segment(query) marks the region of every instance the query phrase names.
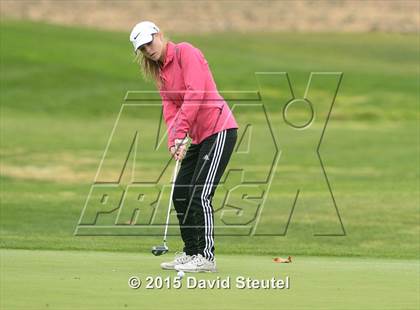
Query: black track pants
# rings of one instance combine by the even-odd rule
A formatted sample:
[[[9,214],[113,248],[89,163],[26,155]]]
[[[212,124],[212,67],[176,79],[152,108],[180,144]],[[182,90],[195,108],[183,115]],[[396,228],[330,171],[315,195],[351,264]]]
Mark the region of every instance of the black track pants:
[[[229,161],[237,139],[237,128],[223,130],[208,137],[199,144],[191,144],[182,162],[176,179],[173,197],[173,200],[180,226],[181,234],[184,244],[184,250],[188,255],[201,254],[209,260],[214,260],[214,229],[213,225],[214,221],[212,201],[212,197]]]

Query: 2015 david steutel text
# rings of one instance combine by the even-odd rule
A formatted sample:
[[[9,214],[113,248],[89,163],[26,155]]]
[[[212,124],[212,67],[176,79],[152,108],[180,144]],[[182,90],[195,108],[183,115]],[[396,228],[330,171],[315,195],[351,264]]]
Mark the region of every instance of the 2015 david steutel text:
[[[193,276],[187,276],[182,278],[175,276],[176,277],[146,276],[144,289],[178,289],[185,287],[188,289],[229,289],[233,288],[242,289],[290,289],[290,280],[289,276],[284,277],[284,279],[273,277],[269,279],[254,279],[250,277],[240,276],[233,278],[229,276],[223,278],[218,276],[216,279],[198,279]],[[139,287],[132,287],[135,288],[140,288],[141,285],[136,285]],[[139,277],[137,283],[141,283]]]

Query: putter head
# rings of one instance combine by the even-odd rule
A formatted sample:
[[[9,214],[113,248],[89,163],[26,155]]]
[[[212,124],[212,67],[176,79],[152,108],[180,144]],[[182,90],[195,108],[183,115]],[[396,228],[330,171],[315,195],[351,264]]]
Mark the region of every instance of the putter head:
[[[165,254],[169,251],[168,247],[165,245],[162,245],[158,246],[153,246],[152,249],[152,254],[156,256],[159,256]]]

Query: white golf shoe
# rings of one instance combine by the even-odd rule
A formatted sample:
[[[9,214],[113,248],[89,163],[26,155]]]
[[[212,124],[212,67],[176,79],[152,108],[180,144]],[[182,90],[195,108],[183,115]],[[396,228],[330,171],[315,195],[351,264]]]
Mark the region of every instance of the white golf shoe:
[[[179,271],[190,272],[216,272],[216,264],[214,261],[210,261],[208,260],[200,254],[193,256],[193,259],[188,262],[183,264],[179,264],[175,266],[175,269]]]
[[[174,270],[176,265],[181,265],[187,263],[193,259],[193,257],[192,255],[188,255],[184,252],[177,252],[176,254],[175,252],[175,257],[173,261],[168,262],[164,262],[160,265],[162,269],[169,270]]]

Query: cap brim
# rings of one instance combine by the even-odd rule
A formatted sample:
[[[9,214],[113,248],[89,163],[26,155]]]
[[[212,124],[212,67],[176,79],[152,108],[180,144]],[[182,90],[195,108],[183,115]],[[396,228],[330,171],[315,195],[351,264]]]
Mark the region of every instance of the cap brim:
[[[153,35],[151,34],[145,34],[147,35],[139,36],[136,41],[135,39],[134,46],[134,51],[135,51],[142,45],[151,42],[153,39]]]

